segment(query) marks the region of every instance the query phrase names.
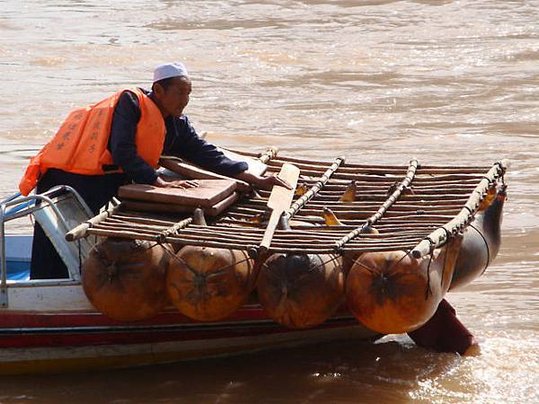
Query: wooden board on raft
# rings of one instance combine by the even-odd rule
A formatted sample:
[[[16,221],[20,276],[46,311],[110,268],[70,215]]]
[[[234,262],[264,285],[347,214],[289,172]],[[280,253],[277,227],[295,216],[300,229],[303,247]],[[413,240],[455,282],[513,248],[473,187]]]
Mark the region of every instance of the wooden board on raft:
[[[118,195],[122,199],[127,199],[153,203],[168,204],[191,207],[211,208],[215,205],[231,195],[236,189],[236,182],[231,180],[211,180],[198,180],[198,187],[190,188],[165,188],[142,184],[131,184],[120,187]]]
[[[247,182],[222,175],[204,169],[175,156],[161,156],[159,163],[161,166],[179,175],[183,178],[190,179],[227,179],[235,181],[239,191],[247,191],[250,187]],[[247,163],[248,167],[247,172],[259,176],[263,175],[267,169],[267,165],[257,159],[235,153],[224,149],[219,149],[227,157],[235,161],[243,161]]]
[[[123,199],[122,203],[127,209],[132,210],[146,212],[173,213],[188,213],[193,212],[196,206],[190,206],[165,203],[151,202],[127,199]],[[216,216],[223,212],[239,199],[239,193],[235,192],[213,206],[203,208],[205,216]]]
[[[224,155],[232,160],[237,161],[242,161],[247,163],[248,167],[246,171],[254,175],[262,176],[267,170],[267,165],[258,159],[252,158],[248,156],[241,155],[237,153],[224,149],[218,148]]]

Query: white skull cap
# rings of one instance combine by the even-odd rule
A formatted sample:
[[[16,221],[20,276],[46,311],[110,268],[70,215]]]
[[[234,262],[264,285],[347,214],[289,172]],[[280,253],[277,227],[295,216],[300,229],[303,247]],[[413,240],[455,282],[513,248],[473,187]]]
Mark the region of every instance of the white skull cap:
[[[153,78],[154,83],[161,80],[174,77],[184,77],[189,78],[188,72],[184,64],[180,62],[174,62],[172,63],[167,63],[159,65],[155,68]]]

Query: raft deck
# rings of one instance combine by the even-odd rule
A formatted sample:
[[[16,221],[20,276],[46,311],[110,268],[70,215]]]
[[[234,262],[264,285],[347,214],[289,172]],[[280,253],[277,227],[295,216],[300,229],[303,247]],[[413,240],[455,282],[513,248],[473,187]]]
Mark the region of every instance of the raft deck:
[[[292,163],[301,169],[295,197],[290,207],[284,214],[285,222],[293,219],[291,228],[276,230],[269,251],[296,254],[338,254],[404,250],[418,258],[445,244],[449,238],[463,231],[470,224],[489,190],[504,183],[506,161],[499,161],[490,166],[456,166],[424,165],[414,159],[406,166],[348,164],[342,156],[328,162],[276,156],[273,148],[262,154],[235,152],[251,158],[257,158],[266,164],[268,174],[278,173],[284,163]],[[257,191],[257,193],[244,194],[227,210],[210,221],[207,226],[193,224],[193,217],[184,214],[143,212],[126,209],[126,205],[121,203],[82,225],[67,238],[72,240],[90,235],[147,240],[164,243],[248,250],[255,256],[265,231],[265,221],[269,216],[267,206],[270,191]],[[329,226],[325,224],[322,214],[325,208],[332,211],[342,224]],[[344,202],[339,199],[354,181],[356,188],[354,201]],[[375,228],[379,234],[371,234],[370,228]]]

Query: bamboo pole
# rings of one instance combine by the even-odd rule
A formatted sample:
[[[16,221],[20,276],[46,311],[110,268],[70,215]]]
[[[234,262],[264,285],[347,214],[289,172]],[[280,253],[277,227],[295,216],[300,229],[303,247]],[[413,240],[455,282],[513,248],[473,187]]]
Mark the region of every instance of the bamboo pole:
[[[482,173],[490,167],[488,166],[481,165],[473,166],[468,165],[456,166],[453,165],[449,166],[428,164],[422,164],[421,169],[423,173],[451,172],[478,173]],[[362,164],[350,162],[347,162],[342,168],[346,170],[379,170],[382,172],[387,172],[387,170],[394,170],[401,173],[403,169],[407,169],[405,165]],[[285,162],[292,162],[301,168],[301,164],[316,166],[327,166],[328,162],[320,160],[310,160],[287,156],[279,156],[279,158],[275,159],[275,163],[280,165]],[[256,153],[235,150],[229,149],[232,151],[249,156],[257,156]]]
[[[266,164],[277,156],[279,150],[277,147],[271,146],[273,147],[269,147],[265,152],[259,154],[258,158],[262,163]]]
[[[188,218],[178,222],[172,226],[163,231],[157,235],[156,240],[160,243],[164,243],[166,240],[166,238],[177,233],[180,230],[185,228],[190,224],[193,222],[193,217]]]
[[[360,237],[382,237],[401,234],[415,234],[424,235],[426,230],[431,229],[435,229],[437,225],[410,226],[406,227],[397,226],[383,227],[380,225],[376,225],[375,229],[380,233],[379,235],[367,233],[362,233]],[[311,233],[332,235],[334,237],[341,237],[347,234],[358,226],[336,226],[324,227],[320,226],[315,228],[311,227],[299,227],[293,226],[291,230],[304,231]]]
[[[451,219],[453,215],[429,213],[421,214],[405,214],[401,212],[397,212],[397,214],[388,213],[384,218],[384,223],[399,223],[408,220],[415,220],[419,222],[431,221],[446,221]],[[322,224],[324,223],[324,219],[318,215],[314,217],[309,213],[305,213],[305,217],[301,211],[295,217],[296,220]],[[349,219],[345,218],[340,221],[344,224],[356,223],[360,221],[362,222],[374,216],[372,213],[368,212],[363,214],[358,213],[356,218]],[[228,222],[232,222],[236,221],[248,224],[250,220],[253,216],[250,214],[236,213],[228,219]],[[225,217],[221,221],[227,221]]]
[[[338,157],[328,169],[324,173],[316,183],[302,196],[294,202],[292,204],[285,214],[285,220],[288,220],[292,217],[302,208],[307,204],[307,202],[317,195],[317,194],[324,186],[344,161],[344,157]]]
[[[183,235],[167,236],[163,242],[177,243],[222,248],[244,249],[250,245],[243,240],[240,243],[227,241],[207,239],[202,239],[198,236],[192,237],[186,237]],[[290,247],[290,243],[287,239],[283,244],[277,237],[276,246],[272,246],[272,251],[279,252],[304,253],[335,253],[333,243],[294,243],[294,247]],[[403,241],[395,242],[390,242],[386,241],[381,243],[380,242],[370,243],[364,242],[360,243],[354,242],[347,246],[346,251],[356,251],[360,252],[373,251],[383,251],[399,249],[405,249],[414,245]],[[151,241],[155,241],[155,234],[148,234],[139,232],[127,231],[114,231],[95,228],[90,228],[89,232],[95,235],[109,237],[118,237],[132,239],[138,239]],[[257,243],[252,243],[253,248]]]
[[[121,231],[109,230],[98,228],[91,227],[87,231],[89,235],[93,235],[105,237],[109,237],[131,239],[146,240],[151,241],[155,241],[155,234],[147,234],[143,232],[137,231]]]
[[[401,197],[409,201],[416,201],[431,200],[435,201],[440,200],[456,200],[458,201],[467,199],[467,195],[475,189],[473,186],[468,193],[456,193],[458,194],[448,193],[442,196],[438,193],[428,193],[418,194],[406,193]],[[385,190],[380,190],[376,192],[362,192],[357,194],[355,202],[374,201],[385,201],[389,195]],[[340,199],[342,192],[328,193],[321,191],[316,202],[321,200],[337,202]],[[265,199],[266,195],[261,192],[261,196]]]
[[[453,166],[431,165],[427,165],[421,164],[421,174],[432,175],[452,173],[471,174],[480,174],[485,172],[490,166]],[[355,172],[364,171],[383,174],[390,173],[399,174],[408,167],[405,165],[394,165],[372,164],[373,165],[358,164],[347,162],[342,168],[342,172]],[[328,163],[324,161],[307,160],[290,157],[279,156],[274,162],[276,165],[286,162],[293,162],[301,168],[314,168],[327,165]]]
[[[506,159],[495,163],[479,183],[459,214],[457,215],[448,222],[439,228],[435,230],[424,239],[413,249],[412,254],[415,258],[419,258],[425,255],[430,254],[433,249],[441,246],[447,242],[451,236],[461,231],[472,221],[477,210],[487,191],[491,184],[504,175],[507,165]]]
[[[478,181],[476,180],[464,186],[461,184],[452,184],[442,185],[436,184],[423,187],[418,187],[414,186],[409,192],[411,195],[434,194],[442,194],[446,192],[450,192],[456,194],[471,192],[475,187]],[[363,194],[372,194],[383,193],[387,194],[388,189],[390,189],[390,186],[384,187],[378,186],[363,186],[356,181],[355,181],[358,191]],[[320,195],[336,196],[340,196],[346,189],[350,181],[345,184],[339,185],[335,185],[327,184],[324,188],[324,192]],[[306,182],[303,182],[304,185],[309,186]]]
[[[92,226],[92,229],[104,232],[110,232],[110,234],[115,234],[115,237],[128,238],[132,238],[131,234],[135,233],[145,237],[147,241],[149,236],[151,241],[164,242],[165,238],[170,235],[175,233],[179,230],[184,228],[192,222],[194,218],[187,218],[168,227],[156,226],[150,226],[146,225],[142,226],[138,226],[132,223],[109,223],[105,222],[97,223]],[[125,233],[127,236],[123,236]]]
[[[180,237],[187,239],[195,239],[203,238],[209,240],[219,241],[224,243],[231,241],[245,240],[255,242],[260,239],[262,233],[257,229],[251,229],[251,231],[245,231],[249,229],[233,229],[226,231],[217,231],[213,230],[208,237],[207,228],[202,227],[197,229],[185,228]],[[315,243],[321,243],[332,244],[337,236],[345,235],[348,232],[318,233],[314,233],[311,231],[300,231],[290,230],[288,231],[279,231],[276,235],[276,239],[282,241],[302,243],[311,240]],[[118,236],[125,233],[123,232],[144,234],[153,240],[157,240],[157,236],[163,235],[167,237],[173,233],[174,229],[167,233],[152,230],[121,226],[117,227],[109,227],[101,225],[97,225],[93,229],[113,232]],[[409,239],[412,236],[404,232],[400,232],[392,235],[387,235],[383,238],[378,235],[368,234],[362,234],[360,239],[370,242],[384,242]],[[177,224],[176,228],[180,229],[191,221],[187,220]],[[419,240],[419,237],[413,235],[413,238]],[[236,230],[243,230],[241,232]]]
[[[456,186],[463,185],[468,186],[475,185],[481,176],[477,176],[472,178],[468,177],[449,180],[440,179],[435,177],[422,178],[422,181],[415,183],[414,179],[414,187],[418,188],[430,186]],[[338,190],[346,186],[349,182],[348,180],[344,180],[333,178],[328,182],[327,189]],[[355,180],[358,186],[368,189],[369,188],[380,187],[380,183],[374,183],[367,178],[362,180],[358,178]],[[303,176],[301,178],[301,182],[311,183],[316,181],[316,177],[311,177]],[[387,185],[393,183],[397,180],[397,177],[386,178]]]
[[[113,223],[108,221],[104,221],[93,226],[98,227],[106,229],[125,230],[129,231],[133,230],[134,231],[141,231],[158,233],[166,229],[166,227],[158,226],[150,226],[146,225],[142,226],[132,223]]]
[[[106,211],[105,211],[82,223],[66,233],[65,238],[68,241],[74,241],[86,237],[88,229],[109,217],[110,216],[120,209],[121,204],[110,206]]]
[[[232,240],[225,242],[219,239],[208,238],[202,239],[198,238],[186,237],[184,235],[167,237],[166,242],[173,243],[178,243],[199,246],[209,246],[217,248],[238,249],[245,250],[247,246],[256,244],[243,241]],[[292,243],[288,240],[282,241],[277,239],[274,246],[272,242],[271,252],[286,251],[290,251],[302,253],[307,250],[315,253],[319,253],[324,250],[335,254],[334,243],[328,243],[298,242]],[[417,243],[418,238],[406,241],[402,241],[378,243],[357,243],[357,242],[347,245],[347,249],[352,249],[359,250],[371,248],[378,248],[382,250],[392,250],[401,249],[405,246],[410,248]],[[98,231],[96,228],[94,231]]]
[[[111,218],[122,221],[127,221],[135,223],[138,223],[146,225],[158,225],[166,227],[173,225],[176,222],[172,220],[166,220],[154,219],[146,217],[140,217],[140,213],[132,214],[129,212],[123,212],[120,214],[114,214]]]
[[[384,217],[399,217],[403,216],[408,217],[423,216],[427,217],[432,216],[449,215],[453,216],[459,212],[462,207],[462,205],[453,209],[443,209],[427,206],[417,209],[408,209],[392,208],[391,211],[386,212]],[[349,210],[331,209],[339,219],[345,219],[354,220],[369,218],[373,213],[374,209],[354,210]],[[306,209],[302,210],[302,214],[315,215],[321,215],[323,210],[322,208],[318,208],[314,209]]]
[[[321,200],[311,200],[309,204],[310,209],[316,208],[323,209],[324,207],[331,208],[334,212],[338,211],[355,210],[370,210],[379,208],[379,203],[368,201],[340,202]],[[432,209],[439,208],[447,209],[456,208],[460,209],[467,198],[462,198],[456,202],[454,201],[441,201],[434,205],[425,201],[420,200],[416,201],[401,200],[394,205],[393,209],[408,210],[418,210],[432,208]],[[260,211],[263,205],[262,201],[245,201],[247,202],[240,203],[229,211],[233,211],[238,210],[247,212],[249,208],[254,211]]]

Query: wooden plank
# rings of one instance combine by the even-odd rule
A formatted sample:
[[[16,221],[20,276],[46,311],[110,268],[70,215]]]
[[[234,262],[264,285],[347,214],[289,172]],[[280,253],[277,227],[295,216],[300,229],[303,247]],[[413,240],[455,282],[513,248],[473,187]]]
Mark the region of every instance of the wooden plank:
[[[219,149],[224,155],[232,160],[237,161],[242,161],[247,163],[248,167],[247,172],[251,173],[254,175],[260,176],[264,174],[268,168],[266,164],[261,161],[261,160],[247,156],[242,155],[232,151],[220,148]]]
[[[154,202],[147,201],[133,200],[126,199],[122,202],[127,209],[145,212],[177,213],[189,213],[194,211],[198,206],[191,206],[175,204]],[[239,198],[239,194],[235,192],[211,207],[203,207],[204,214],[210,216],[217,216],[223,212]]]
[[[159,162],[161,166],[179,175],[183,178],[192,179],[218,179],[235,181],[237,185],[237,190],[246,191],[250,189],[250,186],[247,182],[237,179],[218,174],[201,168],[195,165],[188,163],[177,157],[171,156],[162,156]]]
[[[198,180],[200,186],[192,188],[166,188],[143,184],[131,184],[120,187],[119,192],[119,197],[134,200],[149,202],[153,202],[195,207],[210,208],[230,195],[236,190],[236,183],[231,180]]]

